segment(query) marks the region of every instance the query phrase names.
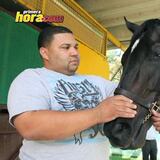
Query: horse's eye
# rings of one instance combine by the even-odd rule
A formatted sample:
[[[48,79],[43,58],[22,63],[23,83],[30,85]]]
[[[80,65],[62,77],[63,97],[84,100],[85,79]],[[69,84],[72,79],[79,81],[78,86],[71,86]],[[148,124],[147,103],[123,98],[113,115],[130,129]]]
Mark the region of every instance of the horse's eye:
[[[159,57],[160,57],[160,53],[156,53],[156,56]]]
[[[160,44],[159,43],[152,46],[152,51],[154,52],[154,56],[159,57],[160,57]]]
[[[156,57],[159,58],[160,58],[160,52],[155,52],[154,55],[155,59]]]

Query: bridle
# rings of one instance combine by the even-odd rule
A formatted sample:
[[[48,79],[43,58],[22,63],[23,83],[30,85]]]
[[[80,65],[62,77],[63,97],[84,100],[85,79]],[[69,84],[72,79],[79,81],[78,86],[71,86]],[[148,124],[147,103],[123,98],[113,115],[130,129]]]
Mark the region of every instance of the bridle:
[[[129,98],[135,102],[137,104],[138,104],[148,110],[149,112],[145,117],[143,121],[143,124],[149,120],[152,115],[152,110],[159,111],[160,111],[160,101],[151,102],[147,102],[144,98],[142,98],[131,92],[126,90],[119,87],[114,91],[115,96],[116,95],[123,95]]]

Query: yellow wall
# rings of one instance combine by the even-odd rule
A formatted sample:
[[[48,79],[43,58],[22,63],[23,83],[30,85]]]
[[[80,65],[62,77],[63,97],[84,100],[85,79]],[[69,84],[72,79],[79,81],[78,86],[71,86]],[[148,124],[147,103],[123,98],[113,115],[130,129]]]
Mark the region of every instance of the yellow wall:
[[[98,75],[103,77],[107,79],[109,79],[109,66],[107,61],[104,57],[99,54],[98,54],[91,49],[84,45],[85,44],[79,43],[79,50],[81,58],[81,62],[78,70],[78,73],[87,74]]]

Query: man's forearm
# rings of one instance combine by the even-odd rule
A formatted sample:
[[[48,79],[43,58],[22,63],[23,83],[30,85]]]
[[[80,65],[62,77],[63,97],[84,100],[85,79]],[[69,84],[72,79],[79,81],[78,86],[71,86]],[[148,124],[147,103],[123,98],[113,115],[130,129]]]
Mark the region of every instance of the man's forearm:
[[[22,136],[27,139],[34,140],[42,140],[59,139],[63,139],[88,128],[96,124],[97,122],[97,110],[95,109],[86,109],[88,110],[74,111],[70,112],[56,111],[50,111],[46,110],[38,111],[27,112],[22,114],[15,118],[14,124]]]
[[[110,121],[115,119],[118,117],[129,118],[133,118],[136,114],[136,110],[135,112],[136,107],[132,102],[131,100],[126,97],[122,96],[118,95],[120,96],[116,96],[108,98],[107,98],[94,108],[85,110],[65,112],[59,111],[51,111],[47,110],[35,111],[26,112],[21,114],[14,118],[14,124],[22,136],[27,139],[38,140],[60,139],[63,139],[88,128],[98,123],[102,123]]]

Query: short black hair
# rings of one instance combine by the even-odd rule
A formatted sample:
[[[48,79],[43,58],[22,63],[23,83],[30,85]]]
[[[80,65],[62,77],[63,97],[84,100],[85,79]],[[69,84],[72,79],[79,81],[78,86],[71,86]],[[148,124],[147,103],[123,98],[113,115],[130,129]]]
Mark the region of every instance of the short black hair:
[[[40,47],[45,47],[53,40],[53,36],[56,34],[63,33],[69,33],[73,34],[73,32],[69,29],[67,27],[61,26],[51,26],[46,28],[41,31],[38,37],[38,49],[42,48]]]

